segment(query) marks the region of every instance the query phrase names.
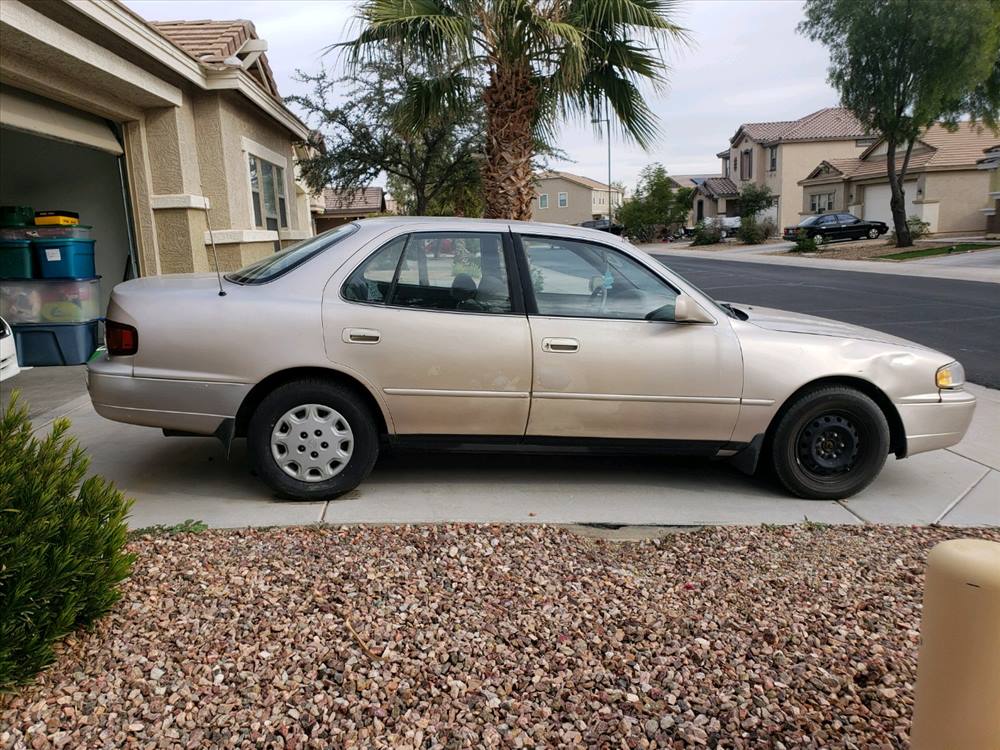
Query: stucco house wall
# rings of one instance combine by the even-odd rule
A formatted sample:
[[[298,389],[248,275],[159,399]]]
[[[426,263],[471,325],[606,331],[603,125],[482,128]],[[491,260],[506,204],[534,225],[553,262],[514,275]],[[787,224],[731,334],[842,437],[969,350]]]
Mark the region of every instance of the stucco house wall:
[[[780,178],[779,227],[797,225],[803,215],[810,214],[808,197],[797,183],[808,176],[818,163],[825,159],[834,158],[850,158],[859,156],[864,150],[865,146],[856,146],[855,139],[836,141],[804,142],[783,143],[779,145],[778,163]],[[844,191],[840,190],[836,199],[837,210],[848,210],[848,200],[844,195]]]
[[[533,202],[532,220],[536,221],[565,224],[578,224],[593,218],[591,189],[562,178],[541,179],[537,183],[536,196]],[[568,201],[568,206],[560,208],[558,204],[558,196],[559,192],[566,192]],[[548,194],[548,208],[540,208],[540,198],[541,194]]]
[[[990,172],[970,169],[956,172],[931,172],[924,175],[923,201],[938,201],[937,214],[939,232],[985,232],[988,217],[982,212],[984,194],[988,192],[990,181]]]

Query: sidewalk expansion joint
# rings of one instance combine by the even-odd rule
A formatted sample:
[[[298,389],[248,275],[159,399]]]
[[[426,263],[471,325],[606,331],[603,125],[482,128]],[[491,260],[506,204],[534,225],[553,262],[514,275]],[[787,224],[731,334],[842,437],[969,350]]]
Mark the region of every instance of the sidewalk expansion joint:
[[[989,468],[987,471],[945,508],[946,509],[931,522],[932,527],[941,523],[947,515],[951,512],[972,492],[989,476],[993,469]]]
[[[846,500],[838,500],[834,501],[843,508],[849,513],[855,517],[863,523],[867,525],[871,525],[871,521],[865,518],[848,505]]]

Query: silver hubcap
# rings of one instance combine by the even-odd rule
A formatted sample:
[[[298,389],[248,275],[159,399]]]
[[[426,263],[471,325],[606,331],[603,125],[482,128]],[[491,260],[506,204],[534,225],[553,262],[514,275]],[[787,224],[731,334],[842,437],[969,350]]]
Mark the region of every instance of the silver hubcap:
[[[276,422],[271,434],[271,453],[278,466],[288,475],[297,480],[313,483],[327,480],[337,475],[346,468],[353,453],[354,445],[353,433],[349,424],[341,414],[327,406],[316,404],[305,404],[289,410]]]

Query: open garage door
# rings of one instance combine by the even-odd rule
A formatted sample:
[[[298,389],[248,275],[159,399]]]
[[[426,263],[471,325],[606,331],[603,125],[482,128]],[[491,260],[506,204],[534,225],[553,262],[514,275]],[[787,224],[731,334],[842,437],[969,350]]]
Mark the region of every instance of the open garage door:
[[[891,227],[893,223],[892,214],[890,206],[891,192],[889,185],[869,185],[864,187],[863,219],[870,221],[883,221]],[[916,180],[904,183],[906,217],[913,216],[916,212],[913,202],[916,194],[917,185]]]
[[[0,130],[0,206],[30,207],[34,211],[68,211],[79,215],[80,225],[90,226],[89,238],[94,241],[94,271],[101,281],[61,284],[59,278],[91,276],[87,262],[77,263],[79,254],[88,252],[87,246],[43,236],[54,227],[11,227],[3,231],[6,259],[16,259],[15,275],[2,283],[4,297],[0,312],[15,328],[22,365],[76,364],[88,357],[99,336],[97,324],[77,325],[80,321],[103,317],[113,286],[135,275],[131,224],[124,185],[124,162],[114,123],[6,86],[2,91]],[[55,244],[43,264],[43,242]]]

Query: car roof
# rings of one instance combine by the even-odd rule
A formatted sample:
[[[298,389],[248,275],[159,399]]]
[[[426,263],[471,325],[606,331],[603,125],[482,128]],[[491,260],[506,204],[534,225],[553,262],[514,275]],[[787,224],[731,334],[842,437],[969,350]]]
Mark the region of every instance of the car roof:
[[[390,229],[394,227],[430,224],[469,231],[484,231],[488,227],[495,227],[499,224],[509,226],[512,230],[527,233],[552,232],[565,236],[576,236],[582,238],[598,239],[605,242],[609,240],[609,233],[590,228],[563,224],[510,220],[439,216],[386,216],[358,220],[354,223],[361,227],[375,229],[381,228]]]

